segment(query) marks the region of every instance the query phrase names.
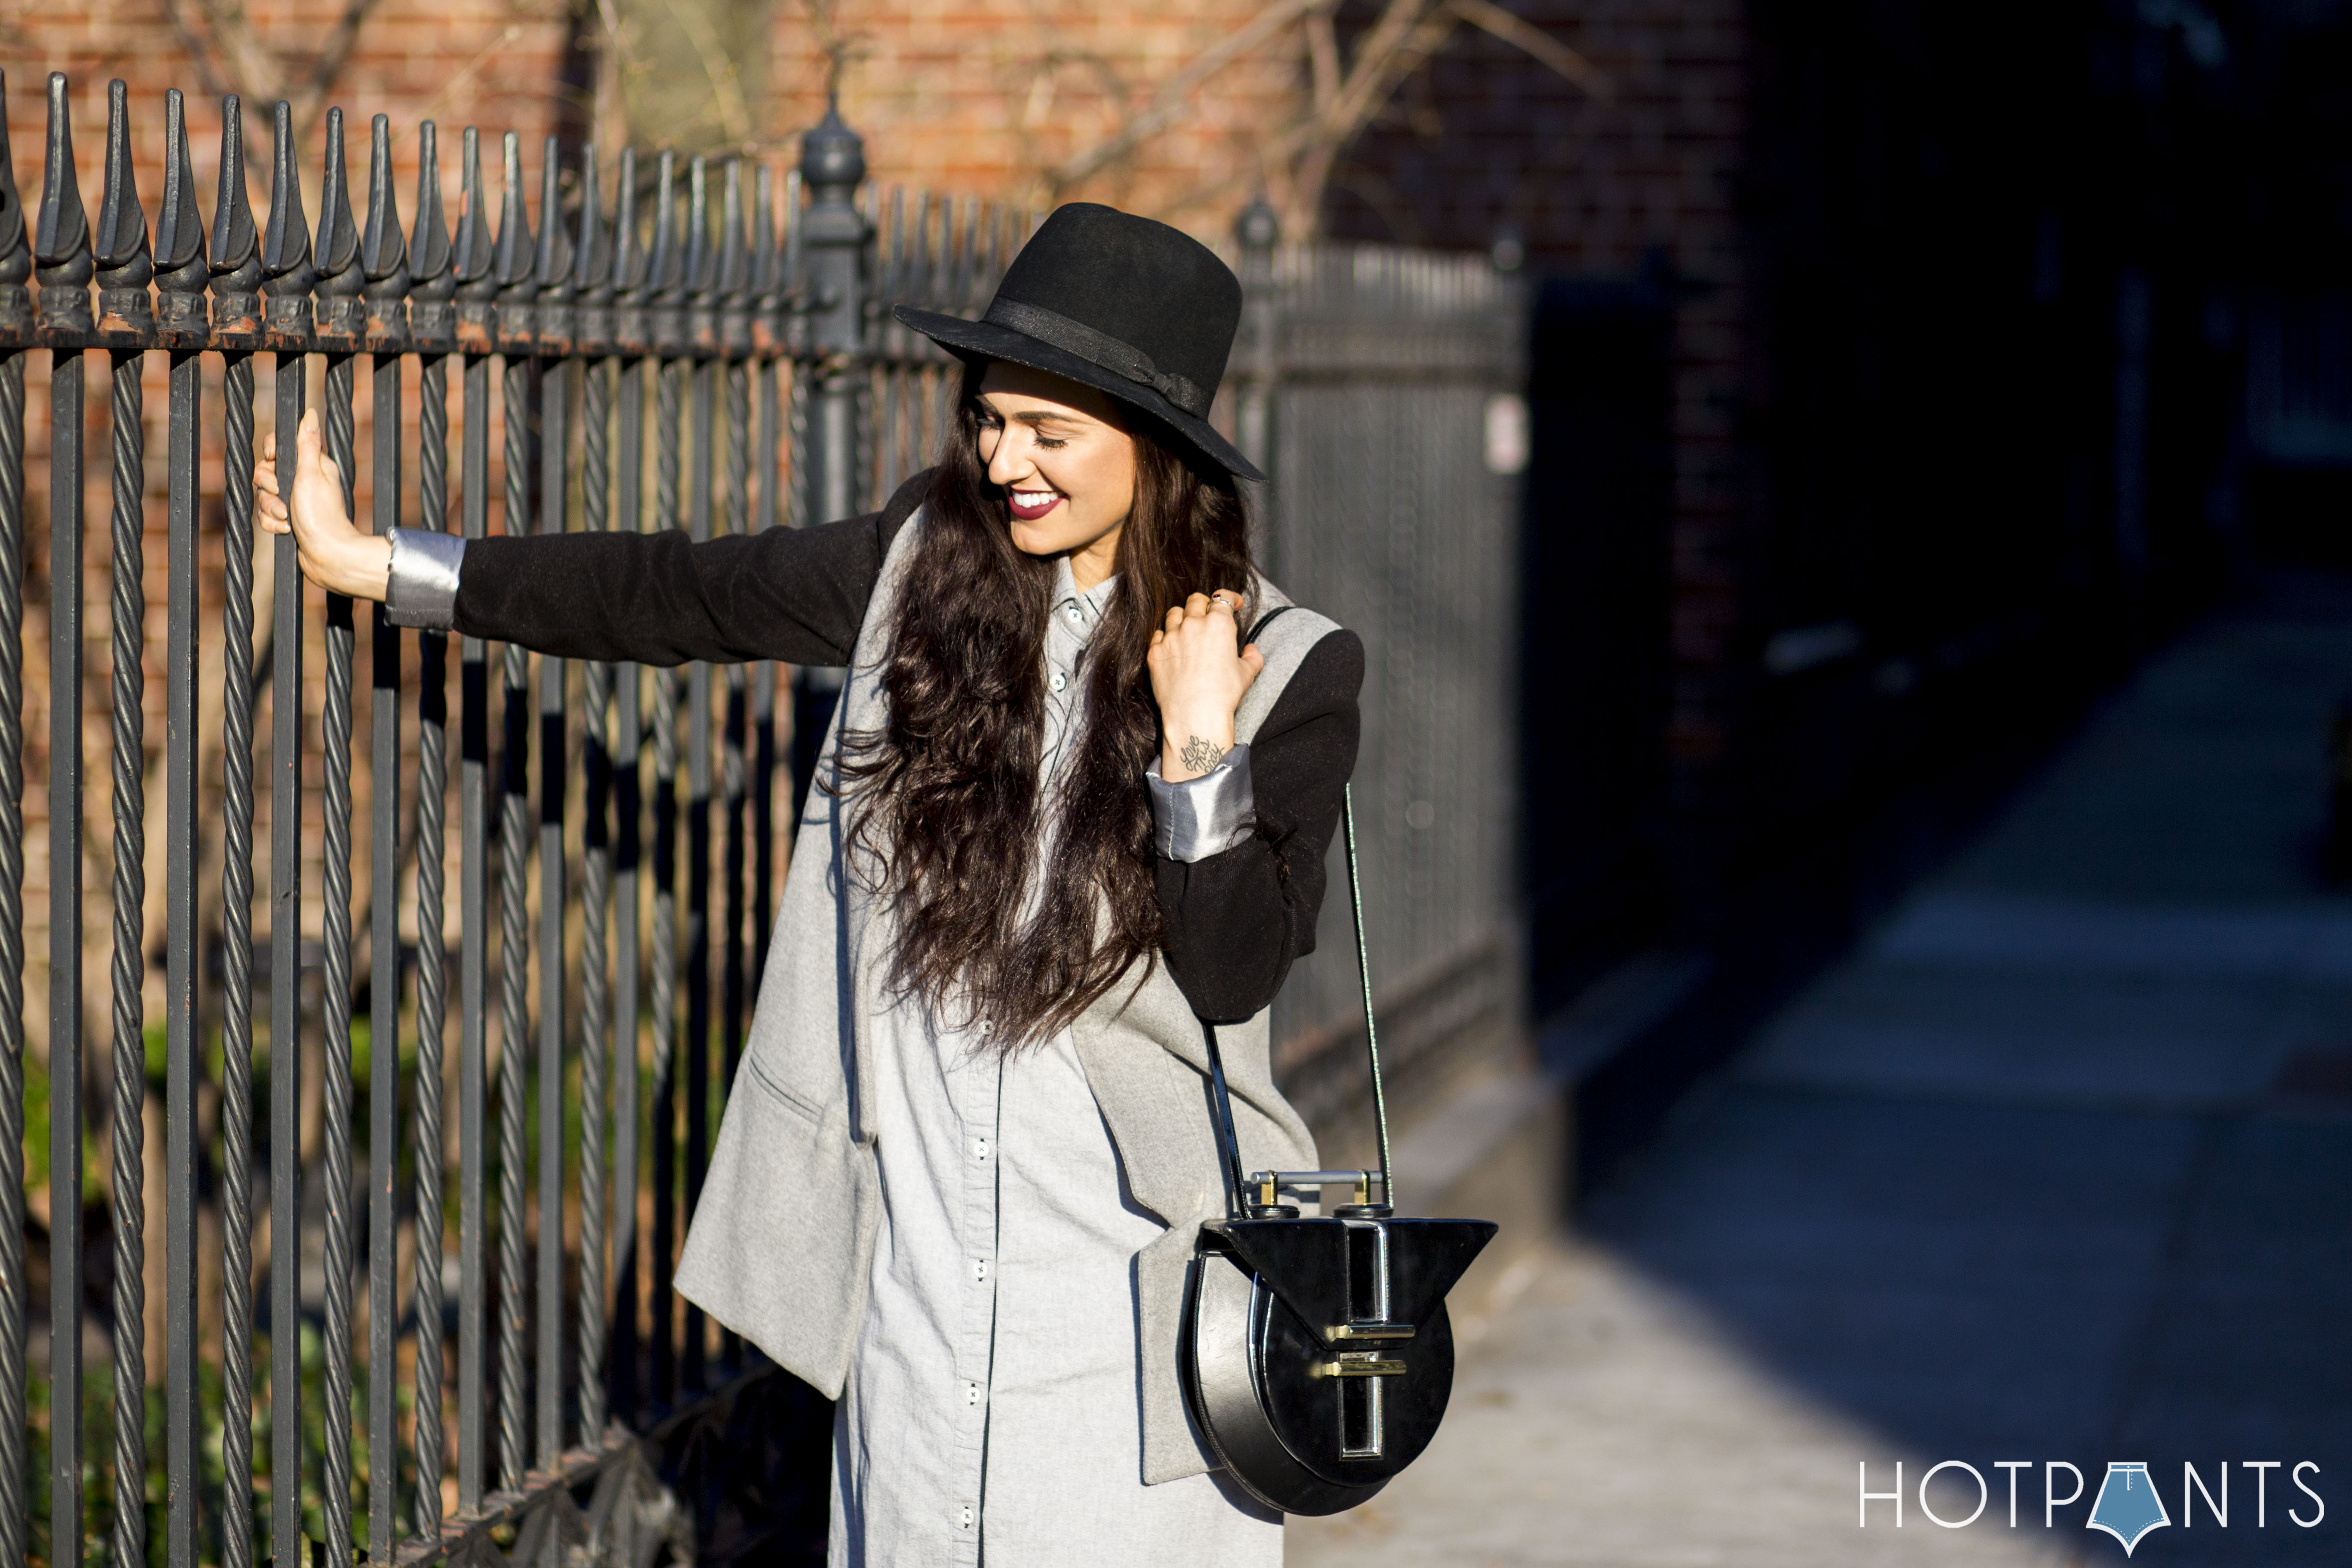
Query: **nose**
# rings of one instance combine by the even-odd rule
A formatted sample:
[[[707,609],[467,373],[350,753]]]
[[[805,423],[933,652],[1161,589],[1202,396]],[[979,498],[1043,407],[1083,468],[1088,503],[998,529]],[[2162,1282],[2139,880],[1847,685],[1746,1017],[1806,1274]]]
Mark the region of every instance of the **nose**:
[[[1007,487],[1034,477],[1034,466],[1027,435],[1022,426],[1009,424],[1000,431],[987,466],[987,477],[995,486]]]

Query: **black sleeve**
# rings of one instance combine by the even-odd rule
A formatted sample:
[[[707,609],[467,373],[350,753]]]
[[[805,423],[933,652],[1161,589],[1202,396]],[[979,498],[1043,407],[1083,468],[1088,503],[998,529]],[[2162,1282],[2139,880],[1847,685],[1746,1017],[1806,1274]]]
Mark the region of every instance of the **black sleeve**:
[[[1251,771],[1258,832],[1249,842],[1195,863],[1156,858],[1157,889],[1163,914],[1166,958],[1172,976],[1198,1015],[1213,1023],[1234,1024],[1247,1020],[1271,1003],[1295,959],[1312,952],[1326,879],[1325,862],[1358,750],[1364,651],[1357,635],[1341,629],[1322,638],[1303,660],[1251,744]]]
[[[902,484],[881,512],[807,529],[778,528],[695,543],[682,531],[494,536],[469,542],[462,558],[454,627],[466,636],[514,643],[559,657],[668,666],[697,659],[721,662],[769,659],[818,666],[847,664],[890,543],[929,489],[929,469]]]

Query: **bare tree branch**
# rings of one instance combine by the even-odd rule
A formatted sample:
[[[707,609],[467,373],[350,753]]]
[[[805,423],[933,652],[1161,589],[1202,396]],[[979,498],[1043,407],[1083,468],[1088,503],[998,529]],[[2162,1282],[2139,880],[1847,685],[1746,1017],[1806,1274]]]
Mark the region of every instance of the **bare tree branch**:
[[[1617,92],[1612,79],[1588,58],[1517,16],[1487,0],[1448,0],[1449,8],[1464,20],[1519,48],[1595,99],[1613,103]]]
[[[1045,176],[1050,188],[1056,193],[1080,182],[1135,152],[1146,140],[1170,126],[1183,113],[1188,94],[1229,64],[1266,42],[1303,14],[1326,6],[1330,0],[1273,0],[1256,16],[1202,52],[1160,87],[1149,105],[1110,137],[1065,162]]]

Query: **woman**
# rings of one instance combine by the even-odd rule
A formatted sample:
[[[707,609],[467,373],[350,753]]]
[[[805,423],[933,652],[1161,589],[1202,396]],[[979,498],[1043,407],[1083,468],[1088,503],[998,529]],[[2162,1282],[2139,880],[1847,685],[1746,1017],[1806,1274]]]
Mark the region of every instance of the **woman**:
[[[802,826],[747,1049],[677,1280],[683,1294],[836,1399],[833,1563],[1272,1565],[1281,1559],[1281,1523],[1230,1483],[1188,1419],[1177,1378],[1177,1322],[1198,1224],[1224,1212],[1201,1019],[1219,1024],[1246,1168],[1314,1168],[1312,1140],[1271,1081],[1265,1013],[1292,961],[1313,949],[1325,858],[1357,745],[1362,649],[1353,635],[1287,602],[1253,571],[1237,477],[1260,478],[1205,419],[1240,317],[1240,287],[1214,254],[1171,228],[1097,205],[1058,209],[1020,253],[982,321],[898,310],[966,362],[963,402],[940,461],[867,518],[691,544],[679,532],[457,539],[433,532],[357,533],[306,416],[289,510],[267,457],[255,476],[265,528],[295,532],[307,575],[337,592],[386,601],[394,619],[596,660],[770,659],[850,668]]]

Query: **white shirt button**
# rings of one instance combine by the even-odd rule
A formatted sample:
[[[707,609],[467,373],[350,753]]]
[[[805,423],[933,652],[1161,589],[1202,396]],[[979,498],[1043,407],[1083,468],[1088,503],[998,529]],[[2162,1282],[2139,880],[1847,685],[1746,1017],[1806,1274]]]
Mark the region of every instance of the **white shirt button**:
[[[980,1402],[981,1385],[976,1382],[966,1382],[967,1405],[977,1406]]]
[[[988,1278],[989,1263],[984,1259],[975,1259],[973,1265],[975,1281],[984,1283]]]
[[[975,1141],[973,1148],[973,1154],[975,1159],[984,1161],[989,1155],[989,1144],[987,1140],[983,1138]]]
[[[961,1528],[968,1530],[972,1527],[975,1518],[975,1511],[972,1506],[966,1504],[959,1511],[959,1522]]]
[[[1083,611],[1077,605],[1071,605],[1067,611],[1069,618],[1075,623],[1083,624],[1084,618]]]
[[[1062,692],[1066,687],[1066,678],[1061,670],[1056,669],[1052,672],[1049,680],[1050,689],[1056,693]]]

